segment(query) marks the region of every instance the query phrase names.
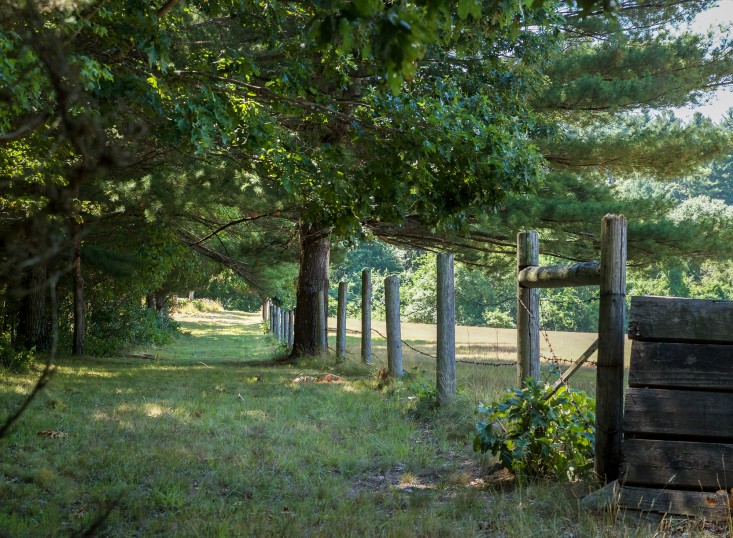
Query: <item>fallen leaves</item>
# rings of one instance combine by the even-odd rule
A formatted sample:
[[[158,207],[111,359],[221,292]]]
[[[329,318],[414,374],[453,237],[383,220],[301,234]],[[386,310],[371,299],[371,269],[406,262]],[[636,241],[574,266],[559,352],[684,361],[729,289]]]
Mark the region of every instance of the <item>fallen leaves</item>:
[[[343,377],[333,374],[323,374],[325,375],[311,376],[305,375],[296,377],[291,381],[294,383],[341,383],[346,381]]]
[[[61,431],[51,430],[47,430],[41,431],[36,434],[39,436],[53,438],[64,438],[69,437],[68,433]]]

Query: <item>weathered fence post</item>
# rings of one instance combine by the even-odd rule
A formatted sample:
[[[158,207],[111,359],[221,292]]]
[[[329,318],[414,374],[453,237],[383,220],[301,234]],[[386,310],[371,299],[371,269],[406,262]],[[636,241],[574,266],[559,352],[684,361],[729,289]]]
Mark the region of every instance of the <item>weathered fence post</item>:
[[[524,386],[526,377],[540,378],[539,301],[539,290],[532,288],[524,288],[518,282],[517,287],[517,368],[518,386]],[[535,230],[519,232],[517,239],[517,269],[518,273],[527,267],[539,265],[539,250],[538,235]]]
[[[288,337],[290,329],[289,326],[290,319],[289,316],[289,311],[283,309],[283,319],[282,338],[281,340],[283,344],[288,345]]]
[[[339,282],[338,291],[337,322],[337,335],[336,352],[338,359],[345,359],[346,355],[346,317],[347,295],[348,283],[341,281],[343,282]]]
[[[323,293],[324,311],[324,329],[323,331],[326,344],[325,343],[324,349],[327,354],[328,348],[328,342],[329,318],[329,289],[330,285],[329,281],[325,281],[325,288]]]
[[[270,301],[269,298],[264,298],[262,304],[262,318],[264,322],[268,319],[269,309],[269,305]]]
[[[288,311],[288,317],[289,321],[288,326],[289,329],[288,334],[288,346],[292,348],[294,341],[294,311]]]
[[[274,303],[270,302],[269,307],[269,328],[270,332],[274,333],[275,323],[275,318],[274,314],[275,310],[275,306]]]
[[[399,291],[400,283],[399,277],[394,275],[386,278],[384,282],[385,286],[385,302],[388,356],[388,374],[395,377],[401,377],[403,374],[402,359],[402,349],[400,319],[400,295]]]
[[[278,339],[279,333],[279,307],[275,305],[274,312],[273,336],[274,335],[276,339]]]
[[[372,294],[371,273],[369,269],[362,270],[362,293],[361,316],[361,358],[363,364],[371,364],[371,310]]]
[[[437,255],[437,365],[436,369],[437,379],[436,385],[439,406],[447,406],[456,393],[455,339],[455,306],[454,283],[454,254],[442,253]]]
[[[281,343],[283,341],[284,319],[284,311],[283,307],[279,307],[278,326],[278,339]]]
[[[327,354],[327,338],[326,317],[327,313],[324,300],[325,290],[318,290],[317,295],[317,332],[318,342],[317,351],[318,355],[323,355]]]
[[[624,368],[625,302],[626,287],[627,223],[624,216],[607,215],[602,219],[601,234],[601,272],[599,318],[599,341],[597,366],[595,472],[602,481],[609,482],[618,478],[621,454],[623,411]]]

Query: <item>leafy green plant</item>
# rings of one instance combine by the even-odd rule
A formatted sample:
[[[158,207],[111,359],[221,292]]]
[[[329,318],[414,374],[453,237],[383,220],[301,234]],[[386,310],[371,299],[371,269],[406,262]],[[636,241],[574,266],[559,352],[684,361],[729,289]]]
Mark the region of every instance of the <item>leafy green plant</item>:
[[[501,400],[487,407],[481,405],[477,411],[486,417],[476,425],[477,434],[474,439],[474,450],[498,455],[501,465],[521,475],[533,477],[566,478],[570,480],[589,474],[593,467],[595,401],[582,391],[561,387],[555,394],[548,398],[551,389],[549,384],[528,378],[526,387],[508,392]]]
[[[98,305],[87,329],[87,354],[99,356],[112,355],[132,346],[151,345],[162,345],[170,343],[179,332],[179,326],[165,310],[158,312],[154,309],[146,308],[136,302],[122,302],[111,305]]]
[[[0,337],[0,368],[13,372],[23,372],[28,370],[34,358],[34,350],[18,350],[14,349],[6,335],[2,334]]]

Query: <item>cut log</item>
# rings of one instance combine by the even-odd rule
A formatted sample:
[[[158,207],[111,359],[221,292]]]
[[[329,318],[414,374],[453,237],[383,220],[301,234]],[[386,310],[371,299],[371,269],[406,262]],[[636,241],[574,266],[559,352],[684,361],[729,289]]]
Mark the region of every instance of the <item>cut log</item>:
[[[518,283],[521,288],[557,288],[591,286],[600,284],[600,262],[596,261],[589,262],[582,262],[570,265],[544,266],[532,266],[522,269],[518,274]]]

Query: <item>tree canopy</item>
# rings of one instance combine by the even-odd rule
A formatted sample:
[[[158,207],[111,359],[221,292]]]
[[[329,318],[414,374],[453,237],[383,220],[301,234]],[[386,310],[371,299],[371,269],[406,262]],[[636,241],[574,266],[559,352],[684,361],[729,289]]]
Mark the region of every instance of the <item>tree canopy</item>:
[[[639,233],[632,232],[632,248],[639,261],[664,246],[677,253],[688,252],[708,223],[671,218],[669,200],[624,195],[619,186],[636,178],[674,178],[689,174],[730,148],[730,129],[701,119],[687,125],[649,110],[692,102],[711,89],[731,82],[730,44],[705,36],[670,32],[667,26],[687,21],[712,2],[547,2],[525,0],[436,2],[279,3],[168,1],[158,6],[134,0],[104,2],[8,2],[0,9],[1,99],[6,105],[0,114],[0,172],[3,181],[0,273],[7,289],[23,288],[16,275],[35,266],[67,272],[70,252],[96,252],[120,263],[129,246],[109,239],[116,233],[151,237],[150,249],[135,256],[155,257],[155,227],[161,227],[205,257],[227,265],[261,293],[288,299],[283,282],[292,282],[292,265],[281,274],[273,267],[303,260],[303,238],[357,237],[366,231],[400,244],[462,249],[469,261],[479,262],[480,254],[510,253],[517,228],[542,226],[552,231],[551,251],[567,257],[582,257],[591,247],[601,213],[626,211]],[[156,275],[140,273],[148,292],[156,292],[181,260],[160,266]],[[718,255],[726,245],[723,237],[708,243],[704,255]]]

